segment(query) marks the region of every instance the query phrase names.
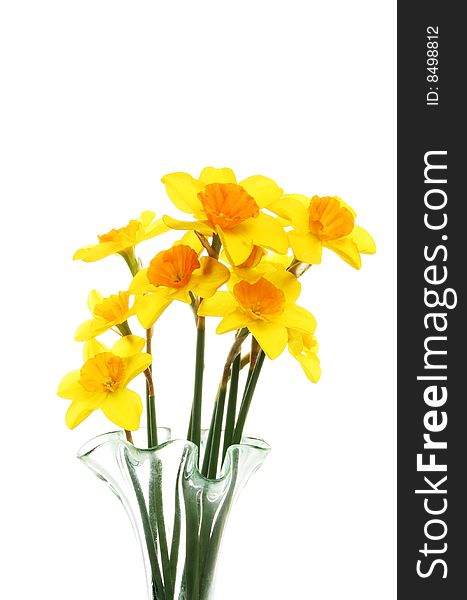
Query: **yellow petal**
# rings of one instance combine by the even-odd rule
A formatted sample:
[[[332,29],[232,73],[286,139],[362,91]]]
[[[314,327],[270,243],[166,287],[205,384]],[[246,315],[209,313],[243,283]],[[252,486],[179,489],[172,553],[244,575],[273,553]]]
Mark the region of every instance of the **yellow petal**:
[[[308,332],[304,333],[294,329],[288,329],[289,341],[288,339],[289,349],[290,353],[295,356],[310,351],[314,352],[316,354],[318,351],[318,343],[312,332]]]
[[[82,323],[78,328],[75,334],[75,340],[80,342],[89,340],[100,335],[112,327],[115,323],[115,321],[110,322],[103,319],[91,319]]]
[[[129,293],[134,294],[144,294],[150,292],[156,291],[157,289],[154,285],[150,283],[147,277],[148,267],[138,272],[133,279],[129,287]]]
[[[341,238],[340,239],[324,242],[323,245],[332,250],[341,258],[346,262],[356,269],[360,269],[362,265],[361,261],[361,257],[356,244],[351,238]]]
[[[73,256],[73,260],[81,260],[85,262],[93,262],[99,260],[112,254],[120,250],[120,246],[113,242],[103,242],[103,243],[92,245],[87,246],[77,250]]]
[[[237,183],[235,175],[233,171],[229,168],[223,168],[205,167],[199,176],[199,180],[205,185],[213,183],[218,183],[222,184],[227,183]]]
[[[138,320],[145,329],[149,329],[173,300],[164,290],[160,289],[153,293],[141,297],[136,308],[136,312]]]
[[[216,332],[217,334],[221,334],[241,328],[249,322],[248,318],[242,310],[236,309],[231,313],[225,316],[217,327]]]
[[[302,354],[295,357],[300,364],[304,372],[310,381],[316,383],[320,378],[321,374],[321,370],[320,361],[317,355],[313,352],[310,351],[305,354]]]
[[[133,431],[139,428],[140,420],[143,408],[140,396],[135,392],[126,388],[122,388],[113,393],[107,395],[108,397],[102,406],[102,410],[108,419],[118,426],[124,429]]]
[[[310,332],[306,333],[299,334],[302,336],[303,346],[304,350],[307,351],[311,350],[312,351],[316,354],[317,353],[319,349],[319,345],[315,336]],[[290,335],[289,337],[289,344],[290,342]],[[290,329],[289,332],[290,334]]]
[[[274,323],[261,321],[256,321],[248,324],[248,328],[266,354],[271,359],[275,359],[282,353],[286,346],[288,340],[287,329],[280,325]]]
[[[71,372],[64,376],[60,382],[57,394],[59,397],[72,400],[83,400],[88,398],[89,392],[86,391],[79,382],[80,376],[80,370],[76,370]]]
[[[189,174],[179,172],[165,175],[162,179],[169,197],[176,207],[183,212],[191,214],[197,214],[201,209],[201,204],[197,196],[199,192],[204,190],[206,184],[195,179]]]
[[[190,289],[197,295],[202,298],[208,298],[214,294],[218,288],[222,286],[230,278],[230,271],[224,265],[214,258],[208,257],[204,257],[200,259],[201,267],[192,273],[189,284]]]
[[[295,305],[286,305],[281,315],[274,319],[275,323],[280,324],[288,328],[291,328],[304,333],[314,332],[316,325],[316,321],[313,315],[309,311],[302,307]]]
[[[190,285],[187,285],[181,288],[177,289],[165,288],[172,290],[168,294],[171,300],[178,300],[182,302],[190,304],[192,303],[192,299],[190,295]]]
[[[74,429],[77,426],[93,412],[96,408],[92,406],[93,405],[86,401],[77,401],[72,402],[67,411],[65,419],[67,425],[70,429]]]
[[[102,302],[104,298],[102,294],[96,290],[91,290],[91,291],[88,296],[87,304],[89,309],[92,314],[94,313],[94,307],[98,304]]]
[[[141,212],[140,220],[144,227],[146,228],[150,226],[156,216],[154,212],[149,210],[148,210]]]
[[[168,227],[164,223],[162,219],[155,220],[155,213],[151,211],[147,210],[141,213],[139,220],[143,226],[143,239],[149,239],[168,231]]]
[[[320,264],[322,257],[322,243],[313,233],[300,233],[296,231],[292,231],[288,233],[290,245],[297,260],[310,264]]]
[[[138,353],[138,354],[127,357],[125,364],[126,364],[125,371],[121,380],[120,385],[123,387],[127,385],[131,380],[144,371],[149,367],[152,361],[151,355],[146,353]]]
[[[204,247],[201,242],[199,238],[193,230],[185,233],[182,238],[174,243],[174,245],[185,245],[193,248],[198,255],[203,251]]]
[[[304,349],[304,337],[302,333],[297,331],[293,329],[288,329],[288,348],[290,353],[294,356],[296,356],[302,353]]]
[[[286,269],[291,264],[293,260],[293,256],[280,254],[276,253],[269,253],[265,260],[264,260],[262,264],[272,267],[277,270],[282,270]]]
[[[146,341],[145,339],[139,336],[133,335],[128,335],[120,338],[112,347],[112,352],[117,355],[121,357],[129,357],[138,353],[145,347]]]
[[[250,269],[246,268],[235,268],[227,285],[230,290],[233,290],[234,285],[240,281],[240,280],[244,280],[251,284],[255,283],[264,276],[265,272],[269,272],[262,267],[260,269],[259,267]]]
[[[297,278],[288,271],[278,269],[273,271],[265,273],[264,277],[284,292],[285,298],[287,302],[292,304],[295,303],[299,296],[301,291],[301,285]]]
[[[202,223],[198,221],[194,222],[188,221],[183,221],[171,218],[170,216],[164,215],[163,219],[167,226],[172,229],[185,231],[188,230],[192,230],[197,231],[201,233],[206,236],[213,234],[213,230],[208,224]]]
[[[153,238],[168,231],[169,227],[165,224],[162,218],[156,220],[150,224],[146,224],[147,217],[143,219],[143,215],[147,215],[147,213],[154,214],[149,211],[143,211],[140,221],[141,220],[143,224],[143,229],[141,239],[138,241],[141,241]]]
[[[281,254],[287,253],[289,247],[288,238],[283,228],[279,223],[277,219],[267,214],[260,213],[257,218],[248,219],[241,226],[243,230],[248,229],[250,235],[254,245],[260,246]]]
[[[246,190],[249,195],[253,197],[260,208],[264,208],[269,207],[270,204],[279,200],[283,193],[283,190],[272,180],[266,177],[259,175],[251,176],[239,183]]]
[[[240,280],[244,280],[252,284],[257,282],[260,278],[277,271],[285,271],[292,261],[291,257],[281,255],[273,253],[270,258],[263,259],[256,267],[250,268],[235,267],[232,272],[228,285],[229,289],[233,289],[234,285]]]
[[[100,342],[95,339],[91,339],[85,343],[83,350],[83,354],[84,362],[91,358],[100,353],[107,352],[111,351],[106,345]]]
[[[261,213],[257,217],[248,219],[234,228],[226,231],[217,226],[217,231],[223,244],[225,252],[230,263],[236,265],[243,263],[250,255],[255,245],[267,248],[279,253],[286,253],[288,248],[288,240],[287,235],[277,219],[269,215]]]
[[[202,301],[198,309],[198,314],[202,316],[214,316],[223,317],[233,312],[238,306],[238,304],[234,297],[230,292],[218,291],[211,298],[205,299]]]
[[[376,245],[374,240],[367,230],[359,226],[355,225],[351,233],[348,237],[354,241],[357,246],[359,252],[366,254],[374,254],[376,251]]]
[[[310,199],[305,196],[289,194],[276,201],[268,207],[268,209],[293,224],[294,228],[302,232],[308,231],[308,214],[307,209],[310,203]]]
[[[242,235],[242,227],[244,222],[233,229],[225,231],[218,226],[217,227],[217,232],[220,238],[226,254],[230,263],[234,265],[243,263],[250,255],[254,244],[247,231],[246,235]]]

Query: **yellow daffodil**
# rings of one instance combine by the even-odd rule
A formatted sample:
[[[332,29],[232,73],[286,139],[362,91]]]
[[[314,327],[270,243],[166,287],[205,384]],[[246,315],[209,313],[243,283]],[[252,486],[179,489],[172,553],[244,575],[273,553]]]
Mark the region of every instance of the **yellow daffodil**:
[[[293,329],[306,334],[315,329],[315,319],[307,310],[295,304],[301,289],[301,285],[293,275],[284,270],[275,270],[265,274],[254,283],[244,280],[231,284],[231,291],[227,292],[218,291],[212,298],[206,299],[201,303],[198,311],[199,315],[224,317],[215,331],[220,334],[247,327],[269,358],[273,359],[280,355],[287,345],[289,339],[288,330]]]
[[[149,267],[139,272],[134,278],[129,289],[130,293],[141,295],[136,306],[136,313],[140,322],[146,329],[152,326],[166,308],[175,300],[191,303],[190,291],[203,299],[212,296],[218,288],[230,278],[230,271],[216,259],[209,257],[199,258],[197,252],[190,246],[183,244],[176,244],[169,249],[158,253],[152,260]]]
[[[92,290],[88,297],[88,306],[93,318],[82,323],[77,330],[75,337],[75,341],[87,341],[101,334],[115,326],[119,327],[126,323],[127,319],[135,313],[135,308],[129,306],[130,296],[129,292],[119,292],[118,295],[111,295],[105,299],[97,290]],[[127,330],[122,333],[128,333]]]
[[[238,183],[232,170],[227,168],[219,169],[207,167],[201,173],[197,180],[187,173],[173,173],[162,177],[168,195],[178,209],[195,217],[195,221],[180,221],[164,215],[164,222],[173,229],[186,230],[195,230],[206,236],[218,234],[233,264],[239,264],[247,260],[255,246],[265,247],[280,253],[287,253],[288,241],[285,232],[278,219],[261,211],[280,199],[283,191],[272,180],[262,176],[252,176]]]
[[[81,248],[75,252],[73,259],[88,262],[96,261],[115,253],[124,253],[132,249],[138,244],[143,241],[152,238],[165,232],[169,229],[161,219],[155,221],[155,213],[148,211],[144,211],[138,219],[132,220],[124,227],[117,229],[113,229],[107,233],[102,235],[98,235],[99,243]]]
[[[325,247],[333,251],[346,262],[356,269],[361,269],[361,254],[373,254],[376,250],[375,242],[369,233],[361,227],[355,224],[356,212],[338,197],[323,197],[313,196],[311,199],[301,195],[287,195],[274,204],[270,209],[283,218],[287,219],[292,226],[292,230],[288,233],[290,245],[296,258],[300,261],[311,264],[320,264],[322,256],[322,248]]]
[[[314,383],[318,381],[321,375],[320,361],[317,355],[318,349],[318,343],[312,332],[305,333],[292,329],[288,329],[288,348],[293,357],[297,359],[308,379]]]
[[[80,370],[72,371],[63,378],[59,386],[58,395],[63,398],[72,400],[66,415],[66,424],[71,430],[77,426],[95,410],[101,409],[109,420],[127,430],[134,430],[138,429],[143,408],[140,395],[126,387],[129,382],[140,373],[147,369],[151,362],[151,355],[141,352],[145,344],[145,339],[135,336],[126,336],[119,339],[111,349],[96,340],[92,340],[86,343],[84,349],[84,364]]]

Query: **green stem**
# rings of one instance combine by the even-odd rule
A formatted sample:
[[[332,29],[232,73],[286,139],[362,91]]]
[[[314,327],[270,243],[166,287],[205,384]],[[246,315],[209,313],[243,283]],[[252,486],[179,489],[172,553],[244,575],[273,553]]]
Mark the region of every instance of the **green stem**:
[[[233,438],[233,444],[240,444],[244,427],[251,403],[256,386],[265,358],[265,354],[263,350],[261,350],[258,356],[254,367],[251,373],[251,376],[247,382],[241,404]]]
[[[198,300],[194,294],[190,290],[189,295],[191,300],[190,307],[192,310],[194,316],[195,322],[196,326],[198,321],[197,308],[198,304]]]
[[[147,382],[147,401],[146,405],[147,409],[147,428],[148,444],[148,448],[153,448],[158,445],[157,422],[156,418],[155,405],[155,397],[153,393],[151,393],[149,384]]]
[[[166,600],[166,597],[156,550],[155,545],[155,538],[153,532],[149,515],[146,506],[143,493],[139,483],[138,478],[134,470],[134,467],[127,453],[125,453],[125,457],[130,477],[132,481],[140,511],[146,542],[149,560],[151,567],[153,588],[154,588],[158,598],[161,600]]]
[[[146,403],[147,425],[148,448],[152,448],[158,445],[157,421],[156,412],[154,387],[152,375],[152,364],[145,370],[146,382]],[[152,328],[146,330],[146,349],[147,353],[152,355]]]
[[[170,563],[164,517],[164,512],[162,492],[162,463],[159,461],[151,461],[151,467],[149,493],[149,513],[151,524],[155,517],[155,524],[152,524],[153,530],[157,529],[159,544],[165,590],[167,600],[173,600],[174,593],[173,588],[172,573]]]
[[[253,374],[256,362],[260,349],[259,345],[254,337],[252,335],[251,346],[250,356],[249,363],[249,368],[246,381],[244,391],[248,388],[251,378]]]
[[[134,247],[130,247],[118,253],[124,258],[124,259],[130,270],[133,276],[134,276],[139,272],[140,268],[140,263],[136,257]]]
[[[222,427],[226,394],[226,385],[223,381],[219,390],[218,398],[216,403],[215,418],[213,429],[212,442],[209,461],[209,465],[207,477],[214,480],[217,476],[217,470],[219,454],[220,442],[222,431]]]
[[[173,586],[175,586],[176,582],[180,543],[181,529],[181,515],[180,492],[180,480],[182,468],[184,467],[184,461],[182,461],[179,466],[176,479],[175,502],[173,529],[170,556],[170,569]]]
[[[249,333],[248,328],[243,328],[237,331],[234,342],[228,354],[224,367],[214,409],[213,419],[210,426],[209,437],[211,443],[209,447],[209,457],[205,456],[204,466],[208,465],[207,476],[214,479],[217,475],[217,468],[224,413],[226,392],[229,379],[231,375],[232,364],[240,354],[242,345]]]
[[[202,467],[202,471],[201,472],[203,476],[207,477],[209,467],[213,436],[214,427],[215,423],[216,416],[216,412],[219,390],[216,398],[211,420],[210,426],[207,439],[205,444],[204,451],[204,455]]]
[[[200,600],[204,600],[206,597],[206,591],[202,590],[206,584],[209,585],[210,580],[212,577],[212,571],[205,575],[205,568],[206,558],[209,553],[209,548],[211,544],[211,535],[214,524],[216,520],[216,514],[219,508],[216,503],[211,501],[208,493],[203,493],[201,500],[201,519],[199,531],[198,569],[200,574],[199,578]]]
[[[239,378],[241,366],[241,355],[239,354],[235,359],[232,366],[231,380],[230,383],[229,394],[226,417],[226,422],[224,436],[224,441],[222,458],[222,462],[224,462],[226,453],[232,442],[235,425]]]
[[[192,436],[193,417],[193,408],[190,412],[190,418],[188,430],[187,435],[187,440],[190,440]]]
[[[205,554],[203,562],[200,581],[201,585],[201,597],[204,598],[205,591],[203,585],[209,583],[209,575],[214,569],[217,562],[220,544],[228,515],[230,511],[237,487],[239,453],[237,448],[237,452],[232,454],[232,459],[230,481],[228,485],[228,491],[225,497],[219,512],[216,516],[216,520],[212,529],[210,539]]]
[[[205,341],[205,318],[198,315],[197,324],[196,361],[195,368],[195,375],[194,394],[192,410],[192,425],[190,429],[190,433],[189,440],[193,442],[200,451],[201,431],[202,397],[204,363]]]
[[[186,540],[186,544],[185,553],[187,558],[185,564],[185,570],[184,574],[186,589],[186,600],[199,600],[200,575],[199,568],[199,527],[200,525],[198,513],[198,497],[194,496],[189,486],[184,486],[183,491],[185,504],[186,522],[185,528]]]

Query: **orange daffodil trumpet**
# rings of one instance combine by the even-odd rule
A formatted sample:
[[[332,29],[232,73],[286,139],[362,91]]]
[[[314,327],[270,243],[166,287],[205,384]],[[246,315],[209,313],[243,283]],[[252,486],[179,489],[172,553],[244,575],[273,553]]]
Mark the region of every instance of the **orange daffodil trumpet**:
[[[224,284],[230,277],[230,271],[218,261],[208,256],[199,259],[196,251],[188,245],[180,244],[158,253],[152,260],[148,268],[141,271],[134,278],[129,289],[131,293],[140,295],[137,305],[136,312],[138,318],[143,327],[150,328],[163,312],[175,299],[187,303],[192,303],[192,294],[205,298],[212,296],[218,288]]]
[[[269,358],[274,359],[278,357],[286,347],[289,339],[288,331],[293,330],[306,335],[315,331],[316,322],[312,314],[305,309],[295,304],[301,291],[301,286],[297,279],[290,273],[284,270],[277,270],[265,274],[252,283],[246,280],[240,280],[232,285],[229,292],[217,292],[212,298],[203,300],[198,311],[200,315],[223,317],[216,331],[220,334],[240,329],[244,327],[249,330]]]
[[[287,328],[288,342],[288,348],[293,357],[297,359],[308,379],[314,383],[318,381],[321,375],[320,361],[317,355],[318,349],[318,344],[316,339],[313,334],[315,327],[315,322],[313,316],[313,327],[308,331],[301,329]],[[249,258],[244,264],[232,268],[232,279],[229,288],[234,289],[233,281],[243,280],[251,284],[254,284],[267,275],[276,273],[279,271],[285,272],[290,261],[290,257],[273,254],[265,252],[261,253],[257,250],[254,250]],[[281,277],[289,278],[290,274],[287,273]]]
[[[129,317],[135,314],[135,307],[130,307],[130,294],[127,292],[120,292],[105,298],[96,290],[92,290],[88,297],[88,306],[93,318],[82,323],[77,330],[75,337],[75,341],[87,341],[102,334],[113,327],[117,327],[121,332],[125,333],[129,332],[127,321]]]
[[[114,254],[127,252],[132,250],[135,246],[141,242],[155,237],[167,231],[168,227],[164,225],[163,220],[155,220],[155,214],[151,211],[143,211],[140,217],[134,220],[130,220],[129,224],[119,229],[112,229],[107,233],[98,236],[98,244],[86,246],[76,251],[73,257],[74,260],[81,260],[85,262],[93,262]]]
[[[86,343],[84,349],[84,363],[80,370],[70,372],[62,380],[59,386],[58,395],[63,398],[73,400],[66,414],[66,425],[72,429],[78,425],[95,410],[101,409],[109,420],[118,426],[130,431],[138,429],[143,408],[142,402],[139,394],[127,388],[127,384],[139,374],[147,369],[151,363],[151,355],[143,352],[145,340],[136,336],[129,335],[121,338],[110,348],[94,339]]]
[[[279,202],[274,203],[274,210],[293,227],[288,233],[290,245],[296,258],[300,261],[310,264],[320,264],[322,256],[322,248],[325,247],[333,251],[346,262],[356,269],[361,269],[361,254],[372,254],[376,252],[375,242],[369,233],[361,227],[355,224],[356,212],[340,198],[328,196],[324,197],[313,196],[312,198],[296,194],[284,196]]]
[[[195,230],[206,236],[218,235],[232,264],[239,264],[247,260],[255,246],[262,247],[281,253],[286,253],[288,246],[287,237],[283,228],[275,217],[263,211],[280,199],[284,191],[273,181],[263,176],[252,176],[237,183],[236,177],[232,170],[227,168],[220,169],[206,167],[197,179],[186,173],[173,173],[163,177],[162,181],[165,185],[168,196],[179,210],[193,216],[196,221],[185,221],[174,219],[168,216],[163,217],[165,224],[173,229],[186,230]]]
[[[146,404],[148,428],[148,446],[157,446],[155,391],[151,353],[153,343],[158,345],[157,335],[152,339],[152,327],[172,302],[177,301],[190,305],[196,316],[195,384],[188,439],[200,446],[204,364],[205,318],[218,317],[217,334],[236,332],[235,341],[227,357],[214,407],[209,436],[211,444],[204,459],[203,476],[216,477],[221,433],[225,427],[223,458],[229,445],[240,442],[246,417],[265,356],[275,360],[286,348],[300,365],[309,380],[316,383],[321,375],[317,341],[315,337],[316,321],[310,312],[297,304],[302,289],[298,279],[310,266],[321,263],[323,247],[331,250],[356,269],[361,268],[361,254],[375,253],[375,243],[370,234],[356,223],[356,212],[338,197],[287,194],[271,179],[258,174],[239,181],[231,169],[206,167],[197,178],[182,172],[171,173],[162,178],[168,196],[177,209],[191,217],[185,221],[166,215],[156,220],[154,212],[146,211],[123,227],[98,236],[98,243],[78,250],[73,258],[87,262],[97,261],[112,254],[121,254],[133,275],[119,292],[105,297],[94,289],[87,301],[92,316],[77,328],[75,339],[84,343],[84,365],[64,377],[59,386],[58,395],[71,401],[66,416],[66,424],[73,429],[95,410],[101,409],[110,420],[127,431],[127,439],[132,440],[129,432],[138,429],[143,408],[140,396],[126,385],[143,372],[146,380]],[[134,251],[137,244],[169,232],[175,235],[178,230],[186,233],[179,240],[155,249],[145,269]],[[248,363],[249,371],[241,402],[237,404],[240,369]],[[121,337],[111,348],[95,339],[112,331]],[[242,345],[250,333],[253,341],[250,354],[242,352]],[[145,329],[143,336],[133,335],[131,319]],[[223,407],[228,389],[229,404],[224,416]]]

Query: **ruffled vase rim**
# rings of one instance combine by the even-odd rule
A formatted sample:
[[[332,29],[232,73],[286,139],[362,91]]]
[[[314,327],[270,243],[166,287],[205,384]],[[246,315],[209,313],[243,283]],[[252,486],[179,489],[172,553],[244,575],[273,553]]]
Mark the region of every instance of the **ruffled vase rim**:
[[[164,427],[158,427],[158,432],[166,435],[169,439],[156,446],[150,448],[137,446],[127,440],[123,430],[117,430],[101,434],[92,438],[87,442],[81,446],[77,453],[77,458],[85,462],[87,457],[100,447],[112,442],[118,442],[128,449],[129,454],[136,454],[143,457],[148,456],[162,452],[169,447],[178,444],[183,444],[191,456],[192,470],[196,472],[197,476],[208,481],[222,481],[228,475],[234,454],[245,450],[245,449],[254,453],[267,455],[271,449],[270,445],[262,439],[248,435],[242,435],[242,443],[231,445],[227,450],[224,462],[219,477],[215,479],[209,479],[202,474],[198,468],[198,447],[192,442],[182,438],[178,438],[170,439],[172,429]]]

